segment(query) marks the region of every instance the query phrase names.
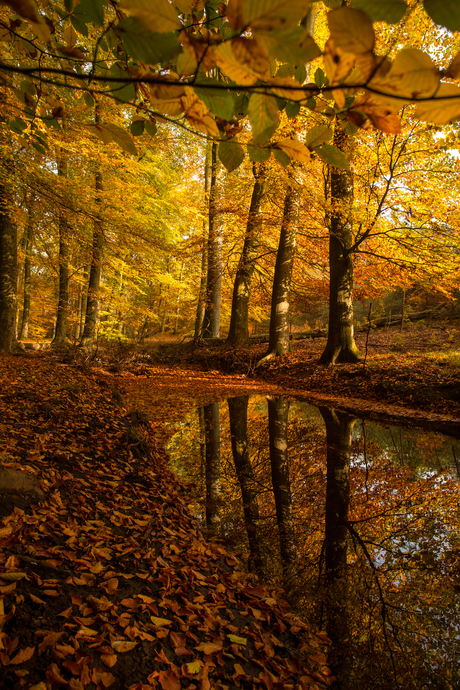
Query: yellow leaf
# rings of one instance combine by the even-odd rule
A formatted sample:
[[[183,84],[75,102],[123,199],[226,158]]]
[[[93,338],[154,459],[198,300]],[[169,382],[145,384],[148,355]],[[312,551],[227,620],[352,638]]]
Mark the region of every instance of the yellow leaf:
[[[231,27],[236,30],[240,30],[249,26],[254,30],[266,31],[279,30],[285,29],[296,26],[306,15],[310,4],[310,0],[229,0],[226,12]]]
[[[227,636],[230,640],[232,642],[236,644],[242,645],[246,645],[247,643],[247,638],[241,637],[231,634],[227,634]]]
[[[304,162],[309,162],[310,158],[310,152],[308,148],[303,144],[297,140],[289,139],[285,139],[278,142],[273,146],[280,149],[286,153],[293,160]]]
[[[347,76],[349,75],[352,70],[356,60],[356,56],[352,53],[344,51],[343,49],[335,45],[335,43],[331,38],[326,42],[324,58],[323,57],[325,71],[331,85],[337,84]]]
[[[171,625],[173,621],[159,617],[151,616],[151,620],[154,624],[155,626],[159,627],[164,626]]]
[[[238,62],[250,68],[255,73],[259,75],[263,79],[269,76],[270,68],[270,63],[267,51],[255,39],[242,37],[236,37],[231,42],[233,53]]]
[[[354,100],[352,109],[348,112],[351,114],[356,110],[361,112],[367,114],[376,128],[386,133],[391,133],[395,134],[401,132],[401,125],[397,116],[387,104],[370,95],[366,94],[358,97]],[[354,121],[352,116],[349,120]]]
[[[386,95],[383,97],[389,103],[398,103],[398,108],[405,104],[403,100],[391,99],[391,95],[398,95],[410,100],[423,96],[430,96],[435,93],[439,85],[440,76],[437,67],[429,55],[418,49],[403,49],[398,54],[385,75],[379,69],[368,85]],[[385,97],[390,95],[390,99]]]
[[[243,86],[252,85],[258,80],[258,75],[248,66],[243,64],[238,61],[229,42],[224,42],[214,48],[214,54],[217,65],[229,78]]]
[[[307,94],[301,87],[298,81],[291,77],[276,77],[266,80],[268,84],[273,87],[272,91],[281,98],[285,98],[292,101],[302,101],[307,98]]]
[[[417,119],[438,124],[445,124],[456,119],[460,118],[460,87],[456,84],[441,83],[434,99],[432,100],[418,103],[414,115]]]
[[[353,8],[343,6],[328,13],[327,17],[331,38],[334,42],[335,46],[346,52],[356,55],[367,53],[373,50],[375,41],[375,37],[371,19],[363,11]]]
[[[129,10],[131,15],[136,17],[138,22],[153,32],[158,32],[160,33],[173,31],[181,28],[181,23],[173,6],[168,0],[156,0],[153,2],[150,0],[123,0],[119,6],[123,9]]]
[[[82,637],[80,636],[88,637],[92,637],[97,635],[98,633],[97,631],[86,626],[81,626],[81,627],[78,631],[76,637]]]
[[[201,661],[195,660],[194,661],[186,663],[187,669],[189,673],[193,674],[197,674],[201,671],[202,665]]]
[[[6,573],[1,573],[0,575],[1,579],[12,582],[20,580],[24,578],[28,580],[29,579],[26,573],[22,572],[8,572]]]

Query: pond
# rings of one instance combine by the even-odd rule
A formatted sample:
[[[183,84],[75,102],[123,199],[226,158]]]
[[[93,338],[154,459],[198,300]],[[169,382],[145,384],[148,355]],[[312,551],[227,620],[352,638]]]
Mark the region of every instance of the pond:
[[[460,442],[439,434],[376,424],[332,409],[279,398],[241,396],[202,407],[175,426],[168,448],[173,467],[183,480],[195,483],[193,510],[209,535],[225,539],[249,570],[283,587],[285,600],[306,620],[327,631],[333,643],[330,664],[343,689],[460,688]]]

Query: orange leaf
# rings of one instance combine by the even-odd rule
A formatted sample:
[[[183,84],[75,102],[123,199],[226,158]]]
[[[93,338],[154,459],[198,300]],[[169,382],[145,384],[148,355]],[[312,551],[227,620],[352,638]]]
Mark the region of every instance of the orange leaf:
[[[117,660],[117,655],[115,654],[101,654],[101,660],[106,666],[111,667],[112,667],[116,664]]]
[[[126,652],[131,650],[135,647],[137,646],[137,642],[135,642],[124,640],[120,640],[116,641],[112,641],[112,646],[114,650],[121,653],[122,652]]]
[[[29,660],[33,655],[35,651],[35,646],[29,647],[19,651],[17,655],[8,663],[13,664],[19,664]]]
[[[222,651],[222,644],[206,643],[204,642],[194,648],[199,651],[203,651],[206,654],[213,654]]]
[[[181,690],[181,684],[179,679],[172,669],[167,670],[169,671],[160,671],[158,679],[163,690]]]
[[[38,654],[41,655],[44,650],[48,647],[56,643],[60,638],[63,634],[63,632],[54,632],[46,635],[38,647]]]

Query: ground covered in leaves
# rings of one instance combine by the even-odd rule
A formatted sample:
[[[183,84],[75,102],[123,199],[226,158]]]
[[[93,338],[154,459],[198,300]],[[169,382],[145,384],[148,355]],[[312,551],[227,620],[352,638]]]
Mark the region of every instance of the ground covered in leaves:
[[[52,353],[0,357],[1,456],[0,461],[0,667],[1,688],[92,690],[117,689],[205,690],[242,688],[267,690],[324,688],[334,683],[326,662],[328,640],[324,633],[313,631],[288,611],[279,591],[244,574],[238,561],[220,542],[205,539],[198,524],[188,511],[188,489],[169,471],[163,445],[161,409],[170,408],[173,400],[168,394],[168,372],[112,372],[88,367],[82,359],[66,355],[59,359]],[[148,416],[133,404],[138,384],[146,387],[157,389],[154,414]],[[214,394],[247,388],[247,381],[216,376]],[[212,388],[208,380],[202,387],[190,373],[189,398]]]
[[[128,370],[140,377],[154,375],[149,365],[172,368],[179,367],[188,376],[196,376],[197,370],[217,379],[218,372],[236,376],[238,380],[244,379],[248,387],[274,386],[287,396],[329,404],[337,409],[344,409],[359,415],[423,427],[457,436],[460,434],[460,323],[458,318],[429,324],[409,324],[401,333],[398,328],[376,329],[367,334],[361,331],[356,338],[362,357],[358,364],[340,364],[330,368],[317,364],[326,342],[325,338],[308,338],[292,341],[292,352],[272,360],[262,367],[255,366],[267,351],[267,344],[257,344],[245,349],[234,350],[219,343],[202,342],[196,345],[189,342],[173,343],[167,338],[148,343],[138,353],[120,353],[117,366],[120,370]]]

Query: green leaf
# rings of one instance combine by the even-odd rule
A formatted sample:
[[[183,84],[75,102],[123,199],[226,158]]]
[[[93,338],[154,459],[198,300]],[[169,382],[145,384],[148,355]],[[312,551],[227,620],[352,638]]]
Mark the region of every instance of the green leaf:
[[[36,141],[33,141],[31,142],[34,149],[41,154],[46,154],[46,149]]]
[[[328,79],[326,75],[322,69],[321,68],[317,68],[315,72],[314,79],[315,83],[318,88],[322,88],[328,84]]]
[[[252,30],[271,31],[282,29],[285,27],[294,27],[298,25],[307,12],[310,3],[306,0],[240,0],[237,2],[233,1],[227,7],[227,17],[231,27],[236,30],[244,29],[251,25]]]
[[[240,166],[244,159],[244,148],[236,141],[229,140],[220,142],[218,149],[218,154],[219,158],[227,170],[231,172]]]
[[[305,141],[305,145],[310,148],[314,148],[314,147],[331,140],[333,134],[332,130],[329,126],[324,124],[315,126],[310,130],[308,132]]]
[[[135,88],[133,83],[120,81],[121,82],[108,82],[111,93],[117,101],[125,103],[129,102],[135,98],[136,93]],[[112,77],[124,79],[129,78],[129,74],[123,69],[122,69],[118,63],[114,63],[109,70],[109,75]]]
[[[156,124],[151,122],[147,119],[145,122],[145,131],[152,137],[156,136],[157,132],[157,128]]]
[[[261,93],[253,93],[249,99],[248,114],[252,129],[254,143],[260,145],[265,144],[276,130],[278,126],[278,106],[275,98]]]
[[[288,102],[285,109],[287,117],[290,118],[296,117],[300,111],[300,104],[298,103]]]
[[[103,0],[82,0],[75,8],[72,15],[85,24],[91,23],[100,26],[104,24],[104,13]]]
[[[323,160],[328,164],[339,169],[344,170],[349,170],[350,168],[349,162],[343,153],[336,147],[332,145],[328,144],[323,144],[322,146],[313,149],[314,153],[316,154]]]
[[[132,135],[135,136],[139,136],[143,134],[144,133],[145,125],[145,120],[143,119],[137,119],[132,122],[130,126],[130,130]]]
[[[83,97],[86,105],[90,108],[94,107],[94,100],[90,93],[85,92]]]
[[[371,18],[373,22],[383,21],[389,24],[394,24],[400,21],[404,15],[407,9],[406,3],[402,0],[352,0],[352,5],[358,9],[363,10]]]
[[[248,152],[251,162],[264,162],[269,159],[272,150],[268,147],[264,148],[252,145],[253,144],[248,144],[247,147]]]
[[[330,9],[334,9],[342,6],[342,0],[323,0],[324,4],[324,5]]]
[[[302,85],[305,81],[307,77],[307,73],[306,66],[302,63],[295,71],[295,72],[294,76],[297,82],[298,81]]]
[[[234,100],[230,92],[224,88],[224,84],[216,80],[212,79],[203,78],[193,87],[196,94],[214,114],[223,119],[229,121],[233,119],[234,111]],[[217,88],[212,88],[213,85],[219,87]]]
[[[121,9],[128,9],[131,15],[136,17],[140,23],[152,32],[167,33],[181,28],[181,23],[173,6],[168,0],[123,0],[120,4]]]
[[[237,94],[234,101],[234,111],[237,118],[240,119],[247,115],[249,99],[246,94]]]
[[[114,142],[118,144],[121,148],[132,155],[137,155],[137,150],[130,136],[127,131],[117,125],[111,124],[105,124],[99,127],[109,132]]]
[[[321,55],[321,51],[313,39],[308,33],[304,27],[298,26],[280,31],[272,31],[268,33],[256,33],[257,41],[265,47],[271,57],[282,63],[288,63],[294,65],[303,65],[311,61]]]
[[[275,158],[280,162],[283,167],[286,167],[291,161],[291,160],[290,156],[280,149],[273,149],[273,153]]]
[[[73,27],[76,31],[86,37],[88,37],[88,29],[86,23],[82,20],[80,16],[72,15],[71,15],[70,19]]]
[[[175,32],[167,33],[154,33],[145,28],[134,17],[128,17],[118,24],[114,31],[121,37],[125,49],[129,56],[146,64],[153,64],[167,62],[171,60],[181,52],[181,46]]]
[[[425,10],[435,23],[445,27],[452,31],[460,31],[460,5],[458,0],[424,0],[424,6]]]
[[[34,85],[28,80],[25,79],[21,81],[20,86],[21,90],[22,90],[32,96],[36,96],[36,90]]]

